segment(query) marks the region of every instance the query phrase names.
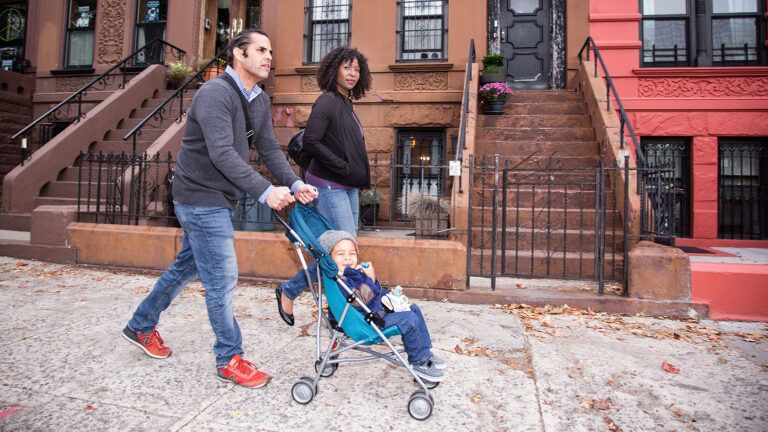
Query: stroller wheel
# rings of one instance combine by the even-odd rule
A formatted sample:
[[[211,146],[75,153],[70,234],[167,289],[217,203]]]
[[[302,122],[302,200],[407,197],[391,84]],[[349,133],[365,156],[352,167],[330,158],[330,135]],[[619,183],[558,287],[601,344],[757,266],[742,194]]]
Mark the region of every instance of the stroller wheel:
[[[307,377],[301,377],[292,387],[292,396],[295,401],[301,404],[305,405],[311,402],[316,394],[316,390],[312,379]]]
[[[322,377],[329,377],[331,376],[335,373],[338,368],[338,363],[333,363],[335,364],[326,364],[326,365],[321,374]],[[319,360],[315,362],[315,371],[319,373],[320,366],[322,361],[320,360]]]
[[[423,390],[418,390],[411,395],[408,404],[408,411],[411,417],[417,420],[421,421],[425,420],[431,416],[434,404],[431,398],[426,395]]]

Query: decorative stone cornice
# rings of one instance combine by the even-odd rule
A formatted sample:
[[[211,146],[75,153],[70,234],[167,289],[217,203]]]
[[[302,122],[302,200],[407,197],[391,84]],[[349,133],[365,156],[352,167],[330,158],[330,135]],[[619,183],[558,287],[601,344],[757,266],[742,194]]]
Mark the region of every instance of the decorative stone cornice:
[[[666,78],[673,77],[704,77],[708,78],[723,77],[768,77],[768,67],[671,67],[667,68],[641,68],[633,70],[633,74],[640,77]]]
[[[698,97],[764,97],[768,96],[768,77],[756,78],[708,78],[684,77],[682,78],[642,79],[638,80],[638,94],[642,97],[672,97],[676,98],[683,97],[693,98]]]
[[[445,72],[432,72],[428,73],[395,73],[394,80],[394,86],[396,91],[415,91],[446,90],[448,87],[448,74]]]
[[[123,56],[124,34],[124,24],[126,20],[126,0],[100,0],[99,11],[101,18],[101,26],[99,31],[98,48],[96,59],[97,64],[113,64],[120,60]]]
[[[317,72],[319,67],[317,66],[304,66],[302,67],[297,67],[296,66],[295,71],[300,74],[308,74],[315,75]]]

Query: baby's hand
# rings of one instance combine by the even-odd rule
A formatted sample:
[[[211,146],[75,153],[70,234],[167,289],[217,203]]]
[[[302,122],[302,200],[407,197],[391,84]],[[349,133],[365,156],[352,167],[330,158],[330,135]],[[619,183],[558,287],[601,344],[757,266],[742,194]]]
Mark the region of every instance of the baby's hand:
[[[362,262],[356,266],[356,269],[360,270],[368,277],[375,282],[376,280],[375,271],[372,263],[370,262]]]

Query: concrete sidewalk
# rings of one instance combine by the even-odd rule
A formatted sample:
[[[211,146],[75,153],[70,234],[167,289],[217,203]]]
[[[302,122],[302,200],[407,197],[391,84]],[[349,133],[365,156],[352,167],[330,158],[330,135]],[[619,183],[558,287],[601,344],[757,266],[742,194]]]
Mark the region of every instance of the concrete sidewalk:
[[[448,379],[432,392],[435,402],[433,416],[423,423],[411,419],[405,408],[415,386],[402,370],[383,362],[341,365],[334,376],[320,381],[318,394],[307,407],[293,402],[289,389],[300,376],[313,374],[314,337],[312,327],[306,336],[300,326],[311,323],[311,304],[307,295],[296,305],[297,327],[286,327],[277,315],[272,290],[241,283],[234,301],[248,358],[273,375],[273,380],[264,389],[247,389],[221,383],[214,376],[211,330],[205,313],[204,292],[198,282],[190,286],[164,315],[158,328],[175,353],[166,360],[152,360],[122,338],[120,332],[135,307],[154,282],[156,276],[96,270],[0,257],[0,345],[4,354],[0,360],[0,430],[5,431],[225,431],[234,430],[263,431],[370,430],[403,431],[768,431],[768,326],[763,323],[677,321],[598,314],[567,308],[500,307],[419,301],[431,331],[436,351],[449,362]]]

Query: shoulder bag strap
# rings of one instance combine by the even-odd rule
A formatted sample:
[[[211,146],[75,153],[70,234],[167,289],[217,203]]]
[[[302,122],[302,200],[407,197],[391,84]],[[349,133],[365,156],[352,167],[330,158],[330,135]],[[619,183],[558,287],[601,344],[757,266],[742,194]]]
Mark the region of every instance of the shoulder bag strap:
[[[226,72],[218,75],[223,79],[232,87],[239,96],[242,106],[243,112],[245,119],[246,134],[250,147],[253,148],[254,144],[253,142],[255,133],[251,124],[249,112],[248,105],[245,98],[237,84],[233,78]]]

